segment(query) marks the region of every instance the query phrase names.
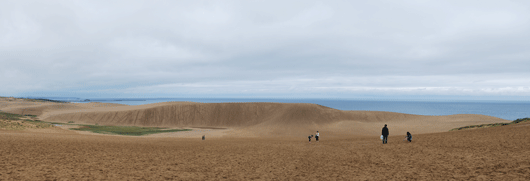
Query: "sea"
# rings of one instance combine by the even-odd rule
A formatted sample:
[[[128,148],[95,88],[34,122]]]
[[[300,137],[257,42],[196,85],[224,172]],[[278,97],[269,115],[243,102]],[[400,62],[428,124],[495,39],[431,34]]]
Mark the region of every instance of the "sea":
[[[138,105],[162,102],[181,101],[208,103],[249,102],[265,102],[288,103],[311,103],[341,110],[355,110],[378,111],[383,111],[422,115],[442,115],[465,114],[478,114],[492,116],[508,120],[513,120],[530,117],[530,102],[526,101],[450,101],[396,100],[358,100],[336,99],[268,99],[222,98],[131,98],[95,98],[91,99],[71,98],[45,98],[47,99],[70,102],[92,102],[115,103],[130,105]]]

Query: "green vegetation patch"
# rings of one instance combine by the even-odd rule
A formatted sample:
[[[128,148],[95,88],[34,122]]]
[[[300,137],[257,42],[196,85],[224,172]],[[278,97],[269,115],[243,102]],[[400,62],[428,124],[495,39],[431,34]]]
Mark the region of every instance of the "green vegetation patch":
[[[60,101],[48,99],[36,98],[38,99],[32,99],[24,98],[27,100],[34,102],[48,102],[63,103],[69,103],[65,101]]]
[[[9,113],[0,111],[0,119],[5,120],[20,120],[21,117],[24,117],[22,115]]]
[[[47,122],[43,122],[39,120],[35,120],[27,119],[21,120],[20,117],[13,117],[15,118],[7,119],[0,119],[0,129],[15,130],[23,130],[27,128],[46,128],[53,127],[53,125],[52,124]]]
[[[140,136],[149,134],[164,133],[168,132],[191,131],[191,129],[167,129],[151,127],[122,126],[104,126],[96,124],[94,125],[88,125],[72,124],[75,122],[71,121],[67,123],[44,122],[36,119],[36,115],[22,115],[9,113],[0,111],[0,129],[17,130],[23,130],[26,128],[44,128],[53,127],[54,124],[67,125],[75,125],[82,126],[79,128],[71,128],[71,130],[86,131],[90,131],[95,133],[110,134],[126,135],[131,136]],[[31,119],[26,119],[28,117]]]
[[[466,126],[458,128],[451,129],[450,131],[463,130],[467,129],[480,128],[486,128],[490,127],[503,126],[507,125],[516,124],[524,122],[529,122],[530,120],[530,118],[522,118],[515,120],[509,123],[494,123],[490,124],[474,125]]]
[[[517,119],[512,122],[512,124],[518,124],[516,123],[526,122],[530,121],[530,118],[519,118],[521,119]]]
[[[91,125],[81,125],[81,127],[79,128],[71,128],[71,130],[86,131],[90,131],[95,133],[110,134],[114,134],[132,136],[140,136],[150,134],[160,133],[173,132],[185,131],[189,131],[192,129],[167,129],[148,127],[125,126],[111,126]]]

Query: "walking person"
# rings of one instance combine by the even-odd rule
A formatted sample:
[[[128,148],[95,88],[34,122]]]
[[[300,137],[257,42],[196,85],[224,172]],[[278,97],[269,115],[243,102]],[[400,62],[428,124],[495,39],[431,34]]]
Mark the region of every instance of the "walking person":
[[[387,142],[388,137],[389,133],[389,131],[386,124],[385,124],[382,130],[383,142],[383,144],[386,144]]]
[[[319,142],[319,131],[317,131],[315,136],[316,142]]]
[[[311,143],[311,139],[313,135],[309,135],[311,136],[308,136],[309,142],[310,143]]]

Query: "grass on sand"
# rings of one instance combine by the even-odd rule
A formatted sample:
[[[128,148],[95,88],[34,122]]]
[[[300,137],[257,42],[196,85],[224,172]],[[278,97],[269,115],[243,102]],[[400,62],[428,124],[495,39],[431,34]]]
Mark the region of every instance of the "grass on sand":
[[[451,129],[450,131],[463,130],[467,129],[482,128],[494,127],[499,126],[503,126],[507,125],[516,124],[523,122],[527,122],[530,121],[530,118],[522,118],[515,120],[509,123],[496,123],[488,124],[474,125],[466,126],[458,128]]]
[[[15,130],[23,130],[27,128],[44,128],[53,127],[52,123],[43,122],[39,120],[25,119],[25,118],[29,117],[34,119],[37,117],[33,115],[22,115],[3,112],[0,111],[0,129]]]
[[[91,125],[87,125],[71,124],[75,122],[71,121],[67,123],[53,123],[36,120],[36,116],[32,115],[22,115],[9,113],[0,111],[0,129],[15,130],[23,130],[27,128],[46,128],[53,127],[54,124],[75,125],[81,126],[78,128],[71,128],[71,130],[86,131],[90,131],[95,133],[110,134],[126,135],[131,136],[140,136],[150,134],[172,132],[185,131],[189,131],[192,129],[168,129],[148,127],[124,126],[115,126]]]
[[[167,129],[148,127],[125,126],[113,126],[93,125],[81,125],[81,127],[79,128],[71,128],[71,130],[86,131],[90,131],[95,133],[110,134],[114,134],[132,136],[140,136],[150,134],[161,133],[172,132],[185,131],[189,131],[192,129]]]
[[[0,119],[3,120],[21,120],[19,119],[24,116],[21,115],[15,114],[5,112],[1,112],[0,110]]]

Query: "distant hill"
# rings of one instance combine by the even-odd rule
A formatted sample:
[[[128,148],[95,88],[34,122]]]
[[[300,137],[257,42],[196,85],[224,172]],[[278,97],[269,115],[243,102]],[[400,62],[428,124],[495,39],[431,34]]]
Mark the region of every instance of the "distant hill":
[[[204,103],[182,102],[168,102],[135,106],[101,107],[92,109],[78,110],[74,109],[46,115],[44,121],[63,122],[74,121],[78,123],[86,123],[106,125],[152,126],[163,127],[214,127],[231,128],[239,134],[266,135],[285,135],[300,136],[320,130],[322,134],[341,135],[339,134],[379,135],[382,126],[387,123],[393,135],[404,134],[408,131],[415,133],[443,132],[458,127],[475,124],[484,124],[510,121],[494,117],[482,115],[427,116],[375,111],[342,111],[319,105],[303,103]]]

